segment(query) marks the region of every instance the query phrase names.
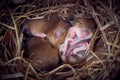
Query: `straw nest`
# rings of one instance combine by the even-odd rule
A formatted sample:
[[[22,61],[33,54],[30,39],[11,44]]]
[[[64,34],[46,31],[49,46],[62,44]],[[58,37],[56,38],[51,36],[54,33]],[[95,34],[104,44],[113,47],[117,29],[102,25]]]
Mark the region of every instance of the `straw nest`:
[[[72,0],[61,0],[63,1],[57,0],[39,0],[27,1],[16,5],[16,3],[11,4],[11,0],[7,2],[3,0],[1,0],[0,7],[1,12],[0,13],[0,65],[0,79],[13,79],[20,80],[18,79],[31,80],[44,80],[48,79],[55,80],[110,80],[114,79],[120,68],[120,17],[120,5],[119,7],[120,1],[118,0]],[[95,21],[97,25],[97,27],[96,32],[95,32],[93,37],[90,42],[90,47],[87,51],[87,53],[92,55],[95,57],[93,60],[89,61],[83,65],[72,66],[68,64],[64,64],[49,72],[41,71],[43,72],[37,72],[32,66],[30,62],[24,59],[23,54],[24,50],[22,49],[22,45],[23,35],[20,31],[20,27],[26,18],[29,19],[36,19],[44,17],[44,16],[52,13],[55,12],[61,17],[65,20],[68,19],[69,21],[69,17],[74,18],[77,16],[83,16],[92,17]],[[95,47],[95,51],[92,50],[93,45],[98,38],[99,38],[99,40]]]

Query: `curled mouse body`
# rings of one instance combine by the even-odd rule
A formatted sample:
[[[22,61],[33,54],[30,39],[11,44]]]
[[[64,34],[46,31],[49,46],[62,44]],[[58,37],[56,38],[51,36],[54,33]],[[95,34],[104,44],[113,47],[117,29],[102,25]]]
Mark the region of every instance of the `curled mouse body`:
[[[85,61],[86,56],[85,53],[85,52],[89,45],[89,42],[93,35],[95,30],[95,23],[93,19],[91,18],[79,18],[77,19],[76,20],[74,26],[70,28],[67,35],[65,40],[63,44],[61,45],[60,50],[61,57],[64,63],[68,63],[73,64],[79,63]]]
[[[67,33],[68,29],[70,26],[70,24],[62,20],[56,15],[52,15],[48,16],[44,18],[35,20],[31,20],[24,23],[23,25],[27,31],[25,31],[29,33],[27,34],[31,34],[31,35],[44,38],[45,37],[47,37],[52,44],[56,47],[59,47],[61,43],[63,43],[64,40]]]
[[[27,33],[34,36],[42,37],[46,37],[46,33],[47,34],[53,30],[54,28],[55,30],[56,25],[60,20],[60,19],[57,15],[51,14],[52,15],[45,16],[45,17],[40,19],[36,19],[26,20],[23,24],[23,28],[26,32]]]
[[[47,41],[42,38],[34,36],[35,37],[33,37],[30,39],[29,40],[27,43],[27,49],[25,50],[25,54],[27,57],[27,58],[31,63],[33,67],[37,70],[51,70],[55,68],[59,65],[59,58],[58,49],[52,45],[49,41]]]

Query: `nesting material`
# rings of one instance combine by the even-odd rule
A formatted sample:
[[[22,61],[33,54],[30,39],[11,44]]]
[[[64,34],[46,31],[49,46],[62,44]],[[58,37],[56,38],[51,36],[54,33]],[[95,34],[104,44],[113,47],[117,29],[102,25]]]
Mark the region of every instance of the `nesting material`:
[[[14,79],[35,80],[44,79],[44,80],[48,79],[55,80],[78,80],[82,79],[89,80],[117,80],[115,77],[118,72],[120,69],[120,21],[119,16],[120,18],[119,11],[120,7],[119,4],[119,0],[112,0],[108,1],[104,0],[100,1],[80,0],[70,0],[60,1],[52,0],[54,1],[48,0],[41,0],[27,1],[21,4],[18,4],[14,3],[14,8],[10,3],[12,2],[6,2],[2,0],[0,4],[0,11],[1,9],[0,16],[0,77],[1,75],[5,75],[12,76],[10,75],[15,75],[18,77],[2,77],[2,79]],[[44,55],[37,56],[32,55],[34,52],[39,55],[36,49],[43,48],[46,46],[48,46],[52,49],[47,51],[49,52],[53,51],[52,52],[57,56],[58,51],[50,45],[52,44],[47,42],[44,42],[45,44],[36,48],[29,47],[29,50],[25,51],[23,46],[26,46],[21,41],[26,40],[22,32],[21,27],[25,20],[27,19],[31,20],[36,19],[40,19],[46,16],[47,15],[51,15],[49,14],[54,13],[56,14],[65,21],[68,22],[74,22],[78,17],[91,18],[94,20],[97,28],[95,29],[92,37],[89,43],[89,48],[87,48],[86,53],[87,57],[88,57],[84,63],[80,62],[80,63],[74,65],[61,63],[60,65],[57,65],[58,61],[58,58],[54,57],[55,65],[54,66],[50,71],[45,69],[41,70],[38,66],[36,68],[36,63],[33,63],[38,61],[36,61],[39,57],[43,58],[47,56]],[[41,65],[40,67],[43,66],[49,65],[49,59],[49,58],[54,56],[48,56],[48,60],[46,57],[43,61],[43,64],[46,63],[45,65]],[[23,58],[24,52],[29,53],[30,53],[31,58],[27,58],[27,60],[24,56]],[[31,61],[32,58],[35,61]],[[34,46],[38,45],[39,44],[35,44]],[[43,49],[40,49],[40,53],[41,51]],[[2,4],[6,3],[6,5]],[[53,66],[53,64],[50,64],[51,65]],[[14,0],[9,0],[12,1]]]

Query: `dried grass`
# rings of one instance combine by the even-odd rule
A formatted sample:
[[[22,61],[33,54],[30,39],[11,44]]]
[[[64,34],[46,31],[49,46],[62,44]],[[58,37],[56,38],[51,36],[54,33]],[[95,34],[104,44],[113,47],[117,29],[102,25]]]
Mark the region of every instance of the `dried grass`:
[[[22,77],[25,80],[41,80],[52,79],[53,76],[55,80],[79,80],[83,79],[88,80],[112,80],[120,69],[120,19],[119,0],[102,1],[98,0],[94,1],[85,0],[81,1],[77,0],[75,3],[69,4],[62,4],[54,0],[50,2],[50,0],[44,0],[47,1],[47,5],[44,1],[38,0],[33,1],[35,2],[29,2],[26,4],[21,6],[17,6],[15,9],[11,10],[5,9],[7,10],[1,10],[0,15],[1,13],[0,20],[0,74],[1,78],[0,79],[10,79],[15,78],[17,79]],[[23,56],[23,51],[21,48],[22,44],[23,36],[19,29],[25,18],[30,19],[38,19],[43,17],[49,14],[53,12],[55,12],[59,14],[64,20],[66,16],[71,15],[73,16],[71,17],[82,16],[86,15],[89,17],[93,17],[97,25],[97,28],[95,33],[93,37],[90,42],[90,46],[86,53],[94,56],[95,58],[94,59],[89,61],[84,65],[83,66],[79,65],[78,65],[74,67],[68,64],[64,64],[53,70],[44,74],[40,72],[36,72],[34,68],[32,67],[31,63],[24,59]],[[96,50],[94,52],[93,50],[93,46],[95,42],[98,37],[101,38],[96,46]],[[42,7],[38,4],[38,3],[42,3]],[[7,77],[2,75],[7,74]],[[12,76],[15,75],[15,77]]]

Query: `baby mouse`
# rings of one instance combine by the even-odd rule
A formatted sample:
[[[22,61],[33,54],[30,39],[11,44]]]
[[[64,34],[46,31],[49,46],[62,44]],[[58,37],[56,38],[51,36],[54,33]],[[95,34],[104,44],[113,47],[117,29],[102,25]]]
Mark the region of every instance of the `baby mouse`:
[[[25,55],[27,55],[27,59],[31,62],[32,65],[37,71],[38,69],[43,70],[51,70],[55,68],[59,65],[59,56],[58,52],[59,52],[57,48],[53,46],[50,42],[45,40],[42,38],[35,36],[33,36],[27,43],[27,49],[25,51]]]
[[[89,45],[89,42],[93,35],[95,30],[95,23],[93,19],[91,18],[80,18],[76,19],[74,24],[73,27],[70,28],[64,42],[60,47],[60,54],[62,59],[64,63],[74,64],[84,62],[86,57],[86,56],[85,52]]]
[[[60,19],[57,15],[52,15],[52,14],[49,16],[47,16],[41,19],[31,20],[24,22],[23,27],[24,25],[25,29],[28,33],[29,34],[33,35],[34,36],[40,37],[44,38],[42,37],[47,37],[52,44],[56,47],[58,48],[59,47],[61,43],[63,43],[64,40],[67,33],[68,29],[70,26],[70,24]]]

